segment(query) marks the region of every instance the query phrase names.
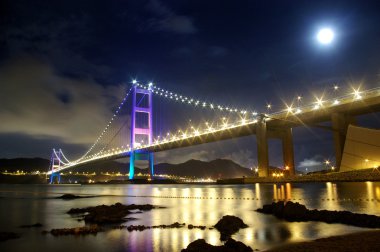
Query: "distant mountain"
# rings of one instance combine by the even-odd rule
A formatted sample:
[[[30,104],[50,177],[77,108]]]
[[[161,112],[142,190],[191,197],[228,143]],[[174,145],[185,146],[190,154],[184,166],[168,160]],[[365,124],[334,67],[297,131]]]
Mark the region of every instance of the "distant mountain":
[[[45,171],[48,169],[50,162],[49,160],[41,158],[16,158],[14,159],[0,159],[0,172],[4,172],[6,170],[9,172],[16,172],[17,170],[26,172],[41,171]]]
[[[252,171],[237,164],[230,160],[224,159],[217,159],[209,162],[205,162],[197,160],[192,159],[184,163],[178,164],[166,164],[168,163],[157,164],[155,167],[155,173],[160,174],[168,174],[180,176],[193,177],[211,178],[215,179],[220,178],[230,178],[248,176],[253,176]]]
[[[190,160],[186,162],[178,164],[173,164],[163,163],[155,165],[155,174],[164,174],[200,178],[211,178],[215,179],[222,178],[230,178],[248,176],[253,176],[252,171],[237,164],[230,160],[224,159],[217,159],[209,162],[205,162],[197,160]],[[26,172],[41,171],[45,171],[49,168],[50,161],[42,158],[19,158],[15,159],[0,159],[0,171],[3,172],[6,170],[10,172],[14,172],[18,170]],[[88,164],[72,170],[74,171],[83,172],[94,172],[98,173],[103,172],[115,172],[128,173],[129,169],[129,163],[122,163],[114,161],[106,161],[95,164]],[[135,174],[142,173],[147,173],[147,169],[140,169],[136,167]]]

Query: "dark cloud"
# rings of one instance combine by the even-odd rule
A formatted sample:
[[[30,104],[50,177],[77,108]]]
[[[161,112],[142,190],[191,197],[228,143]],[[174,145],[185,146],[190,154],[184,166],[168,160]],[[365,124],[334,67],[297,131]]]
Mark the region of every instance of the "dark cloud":
[[[204,161],[211,161],[219,158],[232,160],[238,164],[244,167],[249,168],[255,165],[255,154],[253,150],[245,149],[236,149],[230,148],[227,146],[233,144],[234,140],[226,140],[221,147],[220,143],[212,143],[199,146],[189,147],[182,149],[173,150],[164,152],[160,152],[155,154],[155,163],[180,163],[188,161],[186,160],[194,159]],[[253,146],[254,142],[251,143]]]
[[[195,26],[192,18],[188,16],[184,15],[180,15],[176,13],[172,10],[166,5],[162,2],[158,0],[150,0],[146,6],[146,7],[153,15],[147,22],[147,28],[151,30],[158,31],[162,31],[175,33],[182,34],[193,34],[197,32],[197,28]]]
[[[210,46],[209,49],[209,55],[213,57],[219,57],[226,56],[228,53],[228,49],[224,47],[220,46]]]
[[[110,108],[114,107],[122,98],[123,92],[125,95],[125,86],[110,86],[104,87],[90,79],[73,79],[58,75],[52,67],[32,58],[20,58],[5,63],[0,68],[0,99],[2,103],[0,110],[0,134],[24,134],[38,139],[57,138],[66,143],[88,145],[94,142],[94,137],[98,135],[112,115]]]

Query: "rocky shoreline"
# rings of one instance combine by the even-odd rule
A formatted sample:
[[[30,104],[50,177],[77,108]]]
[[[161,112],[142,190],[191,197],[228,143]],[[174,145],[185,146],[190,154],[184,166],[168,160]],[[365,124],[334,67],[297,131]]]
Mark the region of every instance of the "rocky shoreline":
[[[230,237],[242,229],[249,227],[239,217],[228,215],[223,216],[215,225],[208,227],[176,222],[168,225],[157,225],[153,226],[137,225],[127,225],[109,226],[112,224],[126,222],[128,214],[146,211],[164,207],[160,207],[148,204],[142,205],[124,205],[120,203],[112,205],[101,205],[92,207],[80,208],[73,208],[66,212],[76,218],[79,214],[87,224],[81,227],[51,229],[50,231],[42,231],[41,234],[50,234],[54,237],[72,235],[76,236],[87,235],[95,235],[100,232],[104,232],[111,229],[125,229],[129,232],[139,231],[140,232],[149,229],[163,229],[182,228],[193,229],[197,228],[201,230],[212,229],[216,229],[220,234],[220,240],[224,245],[216,246],[209,244],[203,239],[199,239],[190,243],[182,252],[211,252],[215,251],[230,252],[245,252],[254,251],[251,247]],[[361,227],[376,228],[380,228],[380,217],[372,215],[351,213],[347,211],[309,210],[305,206],[295,202],[289,201],[288,202],[281,201],[266,205],[256,211],[266,214],[271,214],[281,219],[288,221],[319,221],[329,223],[339,223]],[[380,241],[378,238],[380,234],[380,230],[372,232],[366,232],[326,238],[318,239],[314,241],[289,244],[268,250],[269,252],[300,251],[356,251],[360,248],[361,251],[380,251]],[[0,241],[20,238],[20,234],[8,232],[0,232]],[[39,222],[31,225],[26,225],[18,226],[21,228],[34,228],[43,227]],[[347,242],[351,245],[348,248],[345,246]],[[365,241],[365,245],[361,244]]]
[[[355,252],[359,251],[364,252],[380,251],[380,229],[375,231],[368,231],[343,235],[317,239],[312,241],[299,242],[285,245],[271,249],[270,249],[265,252],[305,252],[303,251],[314,252],[328,251],[339,252]]]
[[[154,206],[149,204],[141,205],[137,205],[133,204],[129,205],[124,205],[120,203],[118,203],[109,206],[105,205],[101,205],[93,207],[81,208],[74,208],[70,209],[67,213],[71,215],[80,215],[86,223],[101,224],[109,224],[120,223],[124,222],[128,220],[127,215],[133,213],[137,212],[130,212],[133,210],[145,211],[149,211],[153,209],[161,208],[163,207]]]
[[[354,213],[347,211],[340,211],[318,210],[310,210],[304,205],[290,201],[280,201],[278,202],[273,202],[272,204],[264,205],[263,208],[257,209],[257,213],[258,212],[266,214],[271,214],[277,217],[277,218],[284,219],[288,221],[317,221],[329,223],[337,223],[355,226],[359,227],[374,228],[380,228],[380,216]]]

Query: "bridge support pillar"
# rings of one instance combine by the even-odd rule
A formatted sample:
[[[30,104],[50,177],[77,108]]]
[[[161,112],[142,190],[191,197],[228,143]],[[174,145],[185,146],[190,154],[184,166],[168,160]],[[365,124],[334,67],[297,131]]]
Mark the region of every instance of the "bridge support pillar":
[[[267,177],[269,174],[269,160],[268,151],[267,130],[265,116],[261,115],[259,120],[256,125],[256,131],[257,147],[258,169],[259,177]]]
[[[135,161],[138,160],[149,160],[149,173],[153,179],[154,171],[153,152],[146,151],[138,147],[144,143],[150,145],[152,144],[153,136],[153,119],[152,121],[153,107],[152,94],[151,83],[148,88],[148,89],[140,87],[136,82],[132,88],[132,103],[131,126],[131,133],[130,142],[131,140],[130,166],[129,179],[134,179]],[[138,142],[137,137],[142,137],[144,138],[139,140],[142,142]],[[137,115],[140,115],[140,119],[138,120]],[[137,150],[134,149],[137,147]]]
[[[59,172],[53,172],[52,174],[51,172],[50,178],[50,182],[48,183],[52,184],[54,183],[54,179],[56,176],[57,180],[57,184],[60,184],[61,177]]]
[[[133,179],[134,178],[135,168],[135,161],[138,160],[147,160],[149,163],[149,173],[151,177],[152,178],[153,178],[154,172],[154,157],[152,152],[148,152],[137,150],[135,151],[131,151],[130,156],[130,164],[129,175],[129,179]]]
[[[290,128],[288,128],[284,130],[282,138],[283,158],[285,169],[287,169],[288,170],[290,175],[294,175],[295,174],[294,157],[294,151],[292,133],[292,129]]]
[[[338,171],[339,171],[341,163],[346,137],[347,132],[349,124],[356,124],[356,121],[354,117],[346,114],[340,113],[333,113],[331,116],[332,125],[334,142],[336,165],[337,172]]]
[[[154,174],[154,157],[152,152],[150,152],[149,155],[149,169],[151,178],[153,178]]]
[[[130,160],[129,175],[129,179],[133,179],[134,177],[135,165],[134,167],[135,163],[135,152],[133,151],[131,151],[130,156]]]

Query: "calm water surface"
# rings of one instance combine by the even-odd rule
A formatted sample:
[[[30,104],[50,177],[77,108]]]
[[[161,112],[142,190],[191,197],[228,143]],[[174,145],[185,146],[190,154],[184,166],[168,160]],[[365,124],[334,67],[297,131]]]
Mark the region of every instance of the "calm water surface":
[[[85,225],[66,213],[70,208],[92,206],[120,202],[124,204],[150,204],[168,207],[164,209],[155,209],[149,212],[132,214],[137,220],[129,221],[127,225],[134,224],[153,225],[170,224],[176,222],[198,225],[213,226],[224,214],[239,216],[249,227],[238,232],[233,238],[249,245],[254,249],[264,250],[282,244],[359,231],[364,229],[337,224],[329,224],[314,222],[290,223],[253,211],[263,205],[279,199],[289,199],[298,201],[310,208],[334,210],[348,210],[353,212],[380,215],[380,182],[360,182],[358,183],[310,183],[235,185],[73,185],[0,185],[0,231],[12,231],[22,234],[21,238],[0,243],[0,251],[119,251],[179,251],[197,238],[202,238],[213,245],[220,245],[218,230],[180,229],[157,229],[131,233],[126,230],[110,230],[96,235],[55,237],[41,234],[41,230],[49,230],[53,228],[75,227]],[[53,198],[64,193],[101,195],[97,197],[65,201]],[[45,226],[41,229],[22,229],[17,227],[24,224],[31,224],[39,222]]]

